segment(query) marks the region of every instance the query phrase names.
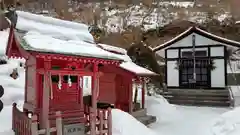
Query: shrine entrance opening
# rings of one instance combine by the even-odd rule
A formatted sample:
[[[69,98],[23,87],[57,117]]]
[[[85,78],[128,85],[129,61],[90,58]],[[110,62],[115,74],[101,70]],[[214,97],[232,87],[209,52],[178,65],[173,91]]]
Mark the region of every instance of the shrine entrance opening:
[[[62,74],[60,75],[51,75],[52,89],[52,95],[50,101],[50,106],[54,106],[64,104],[81,104],[82,94],[82,76],[72,75],[66,75]]]

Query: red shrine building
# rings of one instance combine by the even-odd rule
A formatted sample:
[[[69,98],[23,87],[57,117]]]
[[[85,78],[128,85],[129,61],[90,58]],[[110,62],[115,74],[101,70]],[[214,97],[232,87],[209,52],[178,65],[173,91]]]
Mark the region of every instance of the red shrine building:
[[[40,132],[47,134],[47,132],[54,134],[55,130],[59,135],[58,131],[59,125],[55,122],[56,118],[61,117],[64,135],[71,134],[66,132],[73,128],[78,128],[80,133],[81,132],[93,135],[105,133],[111,135],[111,112],[109,108],[115,108],[120,109],[133,115],[140,116],[146,115],[145,102],[145,78],[151,76],[155,76],[156,74],[133,63],[126,54],[125,50],[102,44],[98,44],[81,41],[65,41],[46,35],[36,32],[32,32],[24,33],[18,29],[11,27],[6,52],[7,57],[14,57],[26,59],[25,68],[26,68],[25,93],[23,112],[17,108],[15,103],[13,107],[13,129],[17,135],[33,135],[33,122],[39,131],[36,134]],[[133,84],[138,84],[142,85],[142,99],[141,103],[133,103]],[[83,87],[84,81],[84,76],[91,76],[91,91],[89,95],[85,95]],[[55,112],[59,112],[62,114],[56,117]],[[102,114],[98,112],[106,112],[106,116]],[[106,126],[104,129],[101,125],[101,122]],[[32,114],[33,118],[29,117],[28,114]]]

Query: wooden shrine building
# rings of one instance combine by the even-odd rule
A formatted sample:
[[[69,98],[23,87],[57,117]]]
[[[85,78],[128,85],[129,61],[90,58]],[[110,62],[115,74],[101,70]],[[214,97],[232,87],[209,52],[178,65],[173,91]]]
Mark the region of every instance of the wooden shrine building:
[[[54,122],[57,116],[55,118],[55,112],[60,111],[62,119],[62,124],[64,131],[70,128],[76,127],[79,129],[86,129],[80,131],[84,134],[90,132],[91,135],[102,133],[107,133],[111,135],[111,112],[108,108],[111,106],[113,108],[117,108],[132,114],[140,109],[140,110],[144,110],[145,94],[145,87],[142,87],[142,107],[137,109],[133,107],[133,91],[132,86],[136,81],[144,86],[145,82],[144,77],[149,76],[156,75],[156,74],[144,68],[138,66],[129,60],[126,60],[126,56],[130,59],[126,54],[116,53],[110,50],[107,45],[103,46],[81,41],[69,41],[61,40],[35,32],[22,33],[11,26],[6,53],[7,57],[20,57],[26,59],[26,65],[25,94],[23,112],[17,109],[15,103],[13,109],[13,129],[17,135],[32,135],[32,131],[29,124],[34,121],[38,123],[38,130],[43,129],[47,132],[54,132],[58,126]],[[91,76],[91,95],[84,95],[83,88],[83,76]],[[29,117],[26,115],[30,113],[38,118],[29,122]],[[101,126],[94,119],[103,120],[103,125],[107,125],[105,129]],[[108,113],[107,116],[99,115],[99,111]],[[94,130],[97,126],[99,130]]]

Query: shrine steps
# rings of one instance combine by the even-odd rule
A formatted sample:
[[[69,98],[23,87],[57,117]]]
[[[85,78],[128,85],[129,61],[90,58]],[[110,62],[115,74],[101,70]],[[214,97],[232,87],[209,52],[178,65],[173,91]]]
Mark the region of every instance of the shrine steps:
[[[231,96],[229,90],[225,89],[221,90],[212,90],[206,89],[202,90],[198,89],[173,89],[168,89],[168,91],[163,92],[159,93],[170,102],[169,103],[173,104],[184,105],[201,106],[220,107],[228,107],[232,105]]]
[[[136,118],[136,119],[145,125],[148,125],[152,123],[156,122],[156,117],[155,116],[147,115],[147,113],[146,109],[142,109],[137,111],[136,111],[132,113],[132,116]]]
[[[62,115],[61,113],[63,119],[62,120],[64,124],[69,124],[80,123],[84,123],[85,121],[84,112],[81,110],[66,110],[62,111]],[[56,117],[55,116],[55,110],[51,109],[51,112],[49,114],[49,118],[51,125],[51,126],[55,126],[56,122],[55,121]]]

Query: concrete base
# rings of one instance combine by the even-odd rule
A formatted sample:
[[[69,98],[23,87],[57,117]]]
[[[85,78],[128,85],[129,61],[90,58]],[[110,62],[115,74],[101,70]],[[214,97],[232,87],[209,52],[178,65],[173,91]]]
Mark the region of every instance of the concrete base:
[[[152,123],[156,122],[156,117],[154,116],[147,115],[147,110],[145,109],[139,109],[141,110],[134,111],[132,114],[132,116],[136,118],[138,120],[145,125],[148,125]]]

